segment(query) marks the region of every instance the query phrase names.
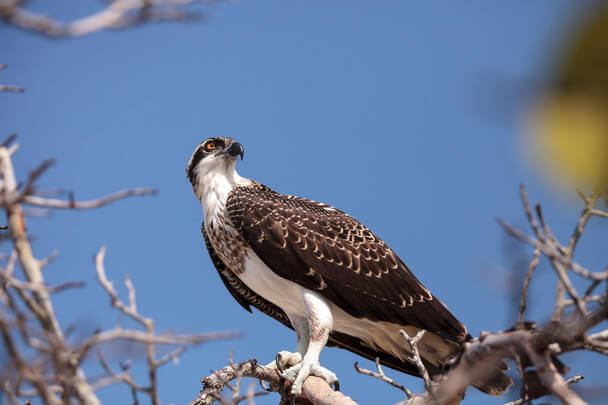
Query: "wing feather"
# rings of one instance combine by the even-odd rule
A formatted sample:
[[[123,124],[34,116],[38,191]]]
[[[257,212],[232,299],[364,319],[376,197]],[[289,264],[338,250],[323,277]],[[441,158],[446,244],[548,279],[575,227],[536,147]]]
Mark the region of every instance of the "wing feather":
[[[330,206],[302,198],[282,195],[258,183],[252,185],[236,187],[229,194],[226,207],[231,222],[265,264],[277,274],[310,289],[315,290],[353,316],[419,327],[433,332],[443,337],[460,342],[467,336],[466,329],[449,311],[446,307],[423,286],[396,254],[376,235],[352,217]]]

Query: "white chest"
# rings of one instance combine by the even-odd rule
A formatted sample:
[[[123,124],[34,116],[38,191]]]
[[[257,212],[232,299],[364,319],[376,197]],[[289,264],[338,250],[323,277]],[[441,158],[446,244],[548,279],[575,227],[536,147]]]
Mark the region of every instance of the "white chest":
[[[306,313],[306,309],[302,300],[303,294],[308,290],[301,286],[278,275],[273,271],[248,247],[248,254],[244,261],[244,267],[245,271],[238,276],[248,287],[259,295],[278,306],[290,316],[295,315],[301,317],[305,317]]]
[[[246,242],[232,225],[226,211],[226,204],[230,191],[235,187],[246,184],[250,181],[239,176],[235,173],[231,175],[212,173],[201,174],[201,187],[198,191],[201,203],[202,203],[205,227],[212,246],[224,264],[237,275],[244,272],[244,261],[248,253]]]

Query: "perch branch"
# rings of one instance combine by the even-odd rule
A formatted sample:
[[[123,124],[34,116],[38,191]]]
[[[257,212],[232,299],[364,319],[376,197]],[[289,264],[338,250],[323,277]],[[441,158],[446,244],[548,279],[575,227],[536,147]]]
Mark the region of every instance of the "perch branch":
[[[251,377],[271,384],[271,387],[278,388],[280,381],[280,376],[276,369],[269,368],[258,365],[256,359],[252,359],[241,363],[234,363],[214,372],[210,375],[202,379],[203,388],[198,395],[189,405],[209,405],[214,403],[218,398],[222,390],[232,381],[240,377]],[[315,405],[357,405],[354,401],[340,392],[333,391],[329,385],[321,378],[311,376],[304,381],[303,390],[303,397],[311,403]]]

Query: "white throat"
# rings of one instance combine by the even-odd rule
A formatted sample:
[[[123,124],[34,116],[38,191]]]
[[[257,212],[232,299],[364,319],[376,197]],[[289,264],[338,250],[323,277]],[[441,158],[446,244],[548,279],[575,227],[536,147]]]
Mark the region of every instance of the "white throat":
[[[218,157],[204,159],[196,168],[196,175],[197,181],[193,188],[202,205],[203,213],[206,222],[214,221],[214,219],[218,214],[223,213],[228,195],[233,188],[241,185],[245,185],[251,182],[251,181],[238,175],[236,171],[236,160]]]

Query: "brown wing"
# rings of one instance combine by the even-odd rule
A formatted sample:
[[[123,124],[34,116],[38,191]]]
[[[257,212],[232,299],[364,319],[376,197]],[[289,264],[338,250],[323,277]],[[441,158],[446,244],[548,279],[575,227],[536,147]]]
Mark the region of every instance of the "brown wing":
[[[449,311],[446,307],[425,288],[392,250],[370,230],[348,215],[330,206],[298,197],[281,195],[260,184],[255,183],[250,186],[237,187],[231,191],[227,199],[226,208],[232,223],[266,265],[280,276],[316,291],[353,316],[424,328],[450,340],[463,341],[466,335],[466,329]]]
[[[233,273],[225,265],[216,253],[209,240],[203,223],[201,227],[202,234],[209,254],[212,262],[216,268],[221,279],[226,287],[239,304],[248,311],[251,312],[251,305],[261,312],[275,319],[291,329],[292,327],[290,321],[284,312],[278,307],[252,291]]]
[[[261,312],[272,317],[291,329],[293,329],[285,313],[278,307],[259,296],[251,290],[237,277],[229,270],[221,260],[210,243],[203,224],[201,228],[205,243],[212,261],[218,272],[218,273],[224,284],[231,294],[243,308],[252,313],[251,305]],[[373,361],[377,356],[383,365],[415,376],[419,376],[418,367],[408,362],[404,362],[388,353],[374,350],[359,339],[359,338],[333,331],[329,336],[328,346],[343,348]],[[436,366],[425,362],[427,368],[432,375],[437,374]]]

